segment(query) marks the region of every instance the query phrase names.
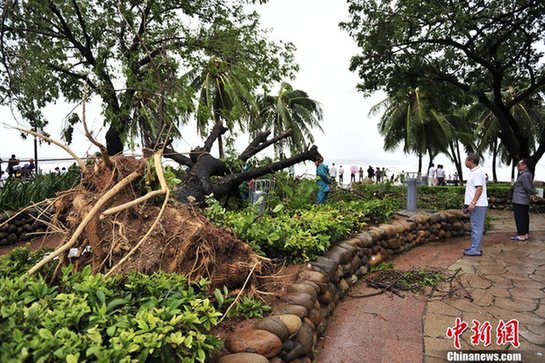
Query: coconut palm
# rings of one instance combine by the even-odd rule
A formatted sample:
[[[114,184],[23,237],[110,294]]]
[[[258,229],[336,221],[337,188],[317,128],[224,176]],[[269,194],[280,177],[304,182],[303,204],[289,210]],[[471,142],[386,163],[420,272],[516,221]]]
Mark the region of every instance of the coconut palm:
[[[211,120],[214,125],[220,123],[232,131],[236,124],[241,130],[245,130],[249,119],[258,117],[259,110],[252,91],[253,87],[249,83],[249,77],[245,77],[242,69],[228,64],[218,57],[214,57],[200,69],[194,69],[183,76],[195,91],[197,95],[196,108],[195,112],[198,132],[202,135],[207,135]],[[220,158],[224,157],[222,136],[218,137],[219,154]]]
[[[431,109],[428,105],[422,92],[417,88],[407,94],[388,97],[370,109],[369,116],[383,112],[378,125],[379,132],[384,138],[384,151],[392,151],[402,144],[405,154],[414,153],[418,156],[418,172],[422,173],[422,158],[427,153],[430,159],[429,165],[439,153],[446,151],[448,142],[452,137],[453,130],[447,119],[438,112]]]
[[[318,102],[310,98],[308,94],[304,91],[295,89],[288,83],[282,81],[278,95],[272,95],[266,94],[258,98],[258,102],[260,109],[259,119],[253,119],[252,131],[254,132],[262,128],[270,129],[275,136],[291,128],[292,136],[287,142],[291,153],[303,151],[307,143],[315,142],[312,132],[314,128],[323,131],[320,124],[323,118],[322,110]],[[275,144],[275,151],[280,158],[284,158],[284,141]]]
[[[498,121],[494,114],[479,104],[474,104],[471,108],[470,117],[476,120],[478,124],[477,132],[479,136],[480,142],[477,149],[481,152],[488,151],[492,153],[493,161],[493,180],[497,182],[496,167],[498,160],[507,165],[512,164],[511,180],[515,178],[515,165],[518,160],[514,160],[510,157],[506,148],[500,142],[499,138],[500,126]],[[544,119],[545,115],[545,103],[542,92],[517,104],[512,107],[511,112],[528,138],[531,153],[535,151],[535,147],[539,142],[538,138],[545,125]],[[510,87],[501,93],[508,103],[516,96],[517,92],[515,88]]]

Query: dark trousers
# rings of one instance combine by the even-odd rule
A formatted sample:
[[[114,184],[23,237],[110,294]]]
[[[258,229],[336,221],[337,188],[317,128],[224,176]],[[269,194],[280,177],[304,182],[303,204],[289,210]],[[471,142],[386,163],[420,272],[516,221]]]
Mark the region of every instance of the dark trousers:
[[[518,235],[523,235],[528,234],[529,230],[529,205],[519,204],[513,203],[513,207],[514,217],[516,225]]]

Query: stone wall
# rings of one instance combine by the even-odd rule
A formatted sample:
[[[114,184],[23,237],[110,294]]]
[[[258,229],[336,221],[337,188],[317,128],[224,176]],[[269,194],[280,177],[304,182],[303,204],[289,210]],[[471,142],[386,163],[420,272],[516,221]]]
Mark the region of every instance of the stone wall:
[[[469,217],[458,210],[449,210],[436,213],[416,213],[407,218],[396,219],[391,223],[370,227],[369,230],[333,244],[326,254],[310,264],[311,269],[300,272],[297,282],[287,286],[286,293],[280,297],[278,304],[273,307],[271,315],[261,320],[251,329],[237,330],[229,335],[225,341],[225,347],[230,353],[219,358],[219,363],[262,363],[312,362],[318,337],[324,333],[327,327],[329,317],[340,300],[355,283],[373,266],[397,254],[429,241],[439,240],[461,235],[470,230]]]
[[[16,212],[0,212],[0,246],[8,245],[22,241],[28,241],[34,237],[29,234],[35,232],[42,232],[46,230],[46,226],[42,223],[35,220],[39,213],[36,209],[30,209],[16,215]]]

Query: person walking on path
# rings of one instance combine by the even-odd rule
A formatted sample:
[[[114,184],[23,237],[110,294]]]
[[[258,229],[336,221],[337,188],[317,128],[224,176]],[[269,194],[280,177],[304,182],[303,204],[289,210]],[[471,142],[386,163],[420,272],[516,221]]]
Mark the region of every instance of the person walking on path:
[[[329,184],[333,183],[329,173],[329,169],[327,165],[323,164],[323,157],[320,155],[316,157],[315,162],[316,168],[317,166],[316,173],[317,177],[316,181],[318,188],[316,203],[318,204],[322,204],[326,202],[328,194],[330,190]]]
[[[530,200],[534,201],[537,199],[535,190],[533,184],[533,176],[528,168],[529,164],[529,159],[523,158],[517,163],[518,175],[517,179],[513,187],[512,203],[515,222],[516,223],[517,235],[511,237],[512,240],[519,241],[524,241],[528,239],[529,225],[529,208]]]
[[[339,184],[341,185],[343,184],[343,180],[344,170],[341,164],[338,170]]]
[[[428,176],[427,180],[428,182],[428,186],[434,186],[435,184],[435,179],[436,171],[434,167],[434,163],[431,163],[430,167],[428,171]]]
[[[479,165],[479,156],[474,153],[468,153],[465,162],[466,167],[470,169],[465,189],[464,205],[464,211],[470,212],[471,234],[471,247],[464,250],[464,255],[469,256],[482,256],[482,240],[484,229],[485,218],[488,204],[486,183],[484,170]]]

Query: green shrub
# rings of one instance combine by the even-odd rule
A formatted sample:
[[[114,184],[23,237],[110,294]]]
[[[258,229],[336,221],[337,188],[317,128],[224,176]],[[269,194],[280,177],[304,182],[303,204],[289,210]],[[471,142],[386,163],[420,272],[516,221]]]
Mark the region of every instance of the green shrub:
[[[74,166],[69,168],[66,173],[59,175],[54,173],[40,174],[29,180],[13,178],[8,178],[0,190],[0,211],[13,210],[17,210],[28,206],[54,196],[58,192],[70,189],[77,185],[80,180],[80,169]]]
[[[93,275],[89,266],[79,273],[73,273],[70,267],[63,269],[58,285],[49,286],[42,276],[13,275],[14,269],[0,270],[0,362],[30,361],[41,362],[66,361],[139,362],[204,362],[220,342],[208,332],[222,314],[216,310],[206,295],[208,283],[205,279],[197,284],[189,284],[184,277],[176,274],[157,273],[149,276],[137,273],[107,277],[101,274]],[[18,250],[15,256],[0,258],[0,267],[5,268],[8,264],[5,259],[25,261],[26,257]],[[27,267],[34,261],[27,259]]]
[[[290,261],[306,261],[311,260],[323,254],[334,240],[338,240],[352,233],[361,231],[368,222],[375,223],[382,222],[391,217],[394,211],[394,204],[387,200],[356,201],[329,203],[322,205],[311,205],[309,209],[292,211],[287,209],[281,204],[277,205],[268,214],[260,215],[256,206],[250,206],[244,209],[236,211],[229,211],[224,208],[215,200],[208,199],[209,206],[204,213],[214,222],[220,226],[229,229],[237,236],[251,245],[255,251],[271,258],[281,258]]]

